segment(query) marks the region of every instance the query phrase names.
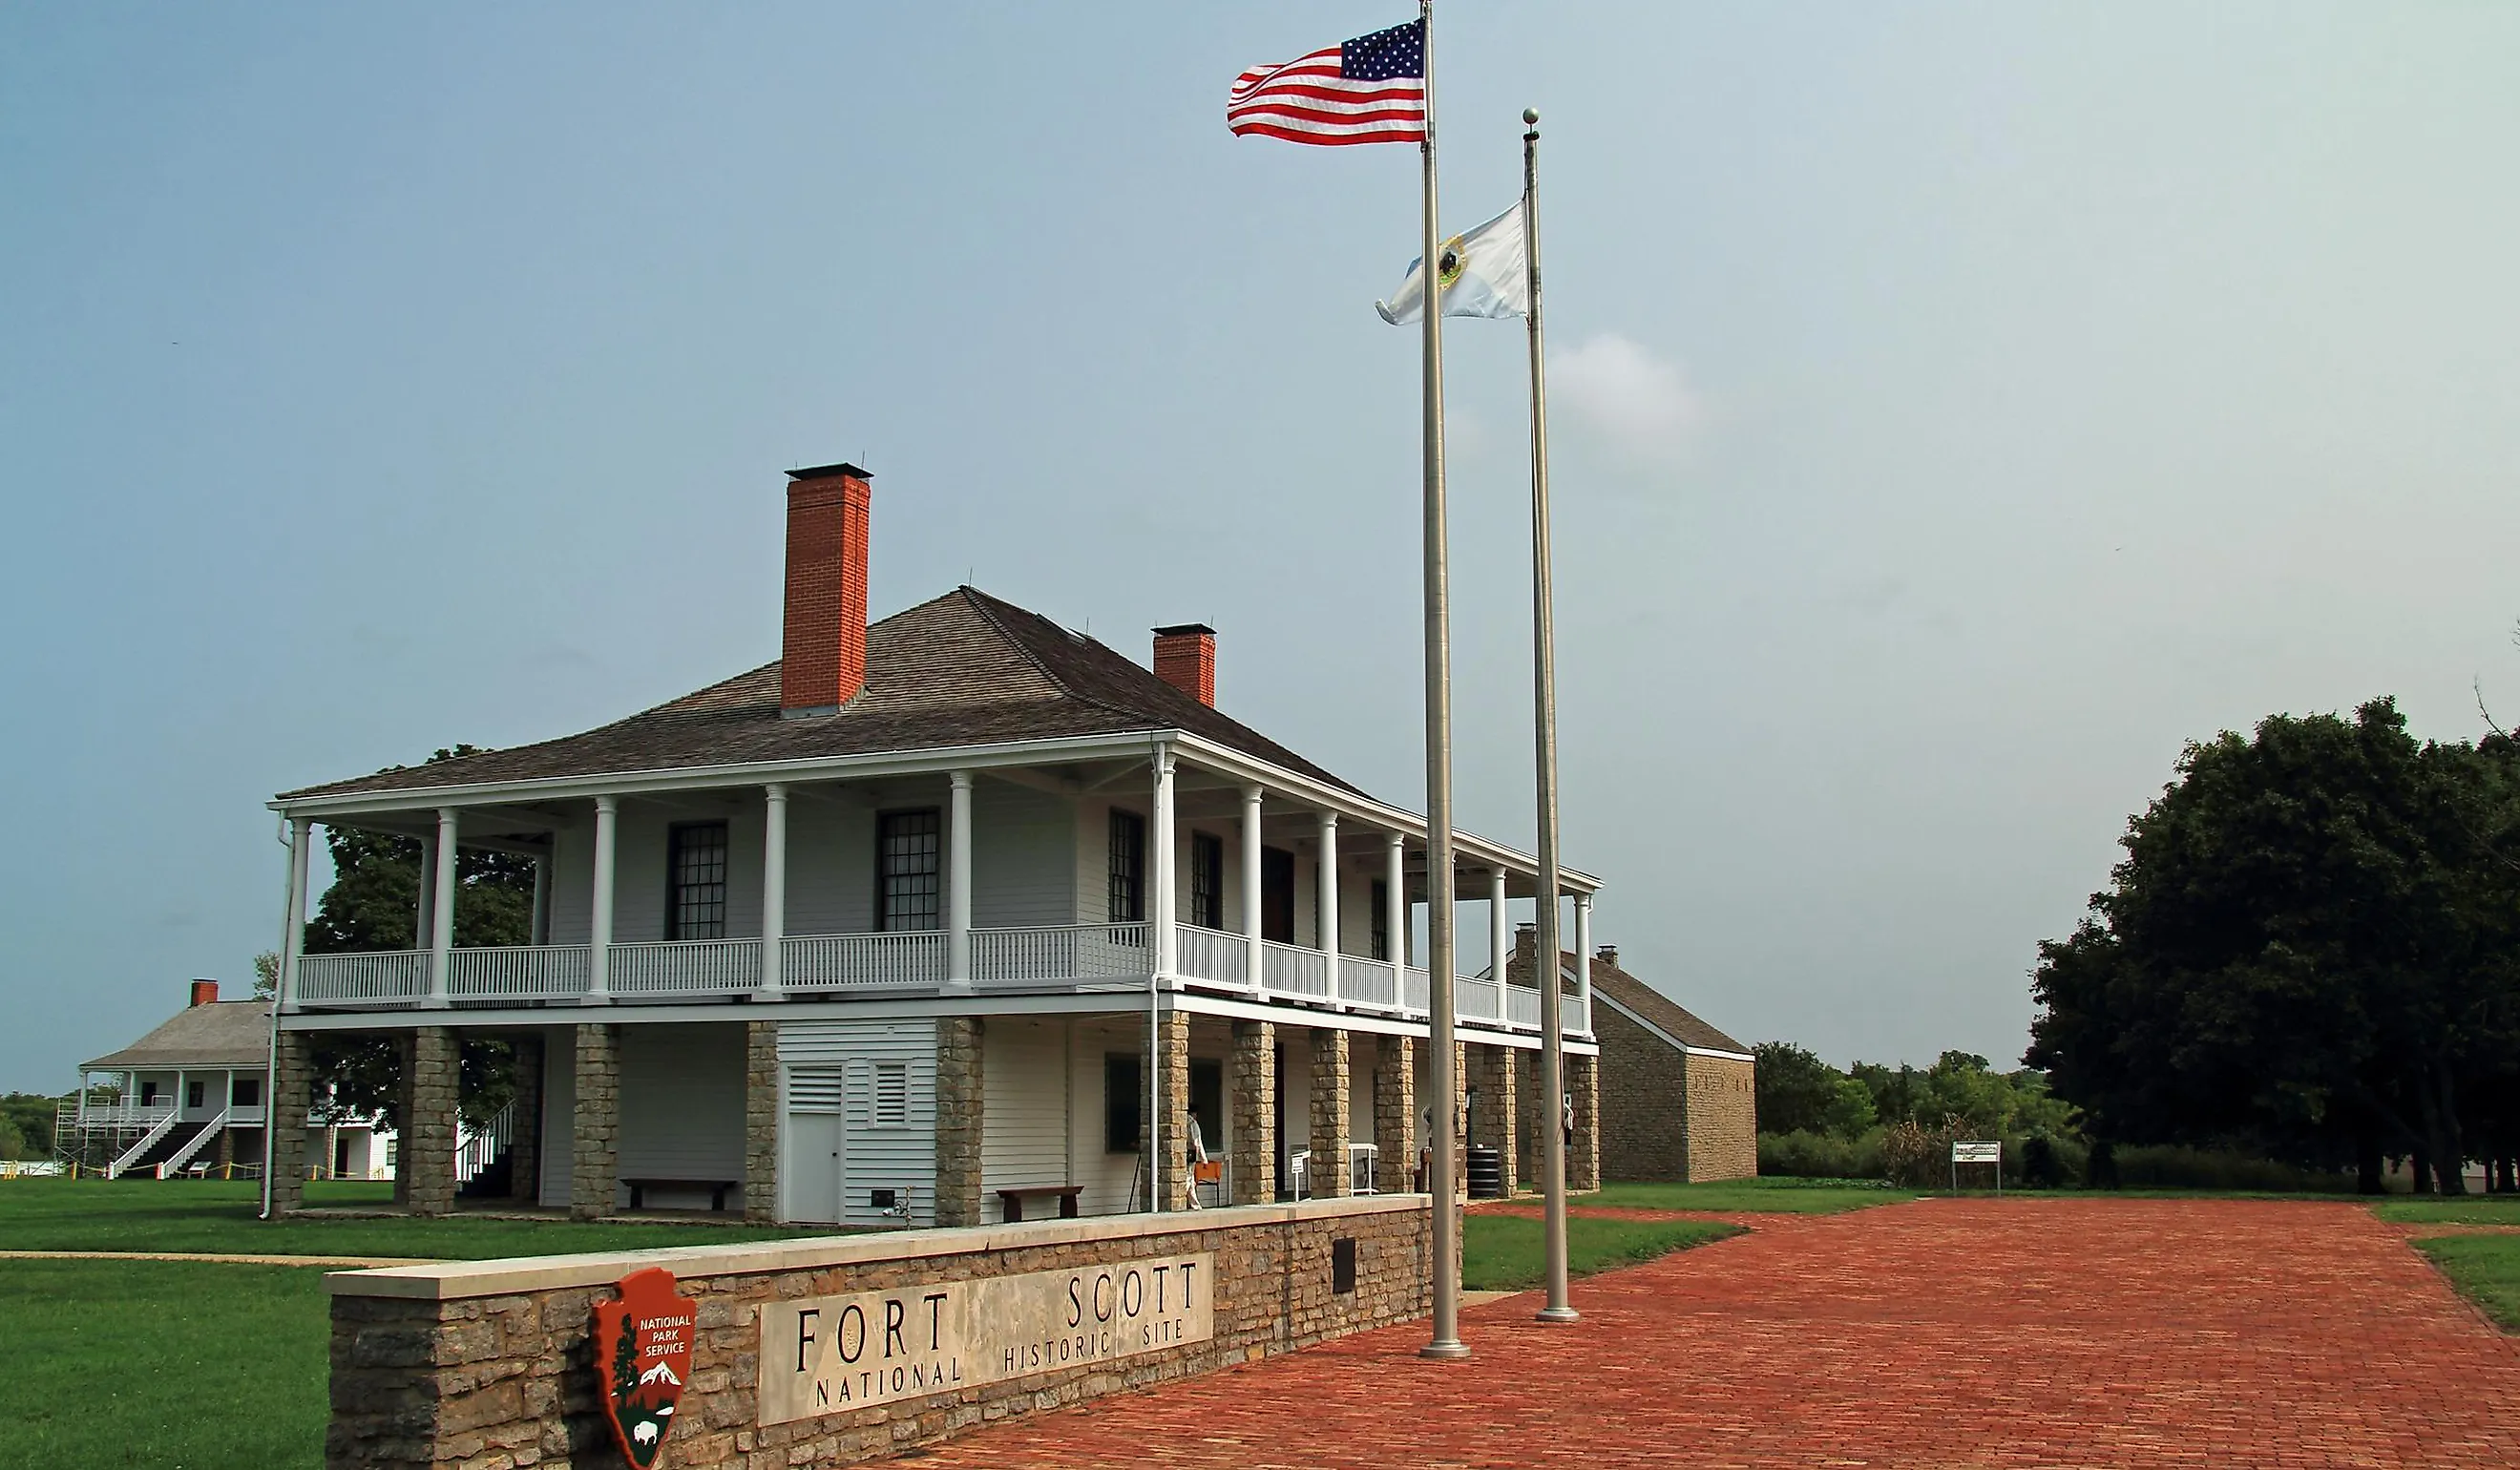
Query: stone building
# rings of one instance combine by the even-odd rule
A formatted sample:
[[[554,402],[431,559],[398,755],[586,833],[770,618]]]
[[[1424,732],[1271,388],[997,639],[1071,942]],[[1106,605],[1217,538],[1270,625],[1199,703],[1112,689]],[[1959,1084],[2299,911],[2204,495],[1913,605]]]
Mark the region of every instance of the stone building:
[[[405,1059],[398,1197],[417,1213],[452,1208],[459,1044],[468,1034],[515,1042],[522,1090],[503,1156],[518,1198],[589,1218],[652,1206],[739,1210],[751,1219],[858,1225],[975,1225],[1045,1213],[1103,1214],[1190,1203],[1192,1122],[1213,1165],[1199,1199],[1218,1203],[1411,1188],[1428,1091],[1428,978],[1407,953],[1427,889],[1423,818],[1380,801],[1216,708],[1216,635],[1200,624],[1156,629],[1150,665],[968,586],[869,623],[870,484],[865,471],[844,464],[788,472],[782,658],[580,735],[292,790],[274,799],[294,842],[286,933],[301,933],[315,824],[400,834],[423,848],[418,950],[382,954],[283,954],[280,1117],[288,1125],[306,1107],[306,1038],[324,1030],[390,1037]],[[537,874],[531,943],[514,948],[455,947],[456,851],[469,846],[530,857]],[[1540,991],[1469,976],[1457,987],[1462,1077],[1504,1073],[1539,1045]],[[1456,835],[1456,893],[1488,902],[1493,928],[1536,884],[1535,859],[1471,833]],[[1582,1069],[1596,1053],[1581,993],[1558,1000]],[[1584,912],[1598,881],[1570,869],[1564,885]],[[299,1169],[282,1159],[274,1205],[286,1209]]]
[[[1598,1175],[1602,1180],[1705,1181],[1756,1177],[1757,1161],[1754,1062],[1751,1050],[1619,966],[1617,949],[1603,945],[1588,958],[1579,950],[1561,956],[1561,984],[1588,989],[1599,1068]],[[1535,932],[1526,925],[1519,932],[1510,975],[1526,984],[1536,954]],[[1524,1107],[1523,1152],[1531,1158],[1538,1110]],[[1537,1096],[1537,1081],[1527,1062],[1523,1092]],[[1523,1177],[1537,1173],[1527,1162]]]

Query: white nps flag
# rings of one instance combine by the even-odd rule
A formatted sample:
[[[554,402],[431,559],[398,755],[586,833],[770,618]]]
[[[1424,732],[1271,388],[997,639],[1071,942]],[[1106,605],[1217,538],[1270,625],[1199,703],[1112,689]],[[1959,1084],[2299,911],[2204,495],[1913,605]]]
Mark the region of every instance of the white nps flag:
[[[1439,273],[1444,316],[1499,319],[1525,316],[1528,311],[1528,287],[1524,237],[1519,204],[1470,231],[1447,241],[1439,249]],[[1422,260],[1413,260],[1403,283],[1390,301],[1376,301],[1375,309],[1387,323],[1400,326],[1421,320],[1424,292]]]

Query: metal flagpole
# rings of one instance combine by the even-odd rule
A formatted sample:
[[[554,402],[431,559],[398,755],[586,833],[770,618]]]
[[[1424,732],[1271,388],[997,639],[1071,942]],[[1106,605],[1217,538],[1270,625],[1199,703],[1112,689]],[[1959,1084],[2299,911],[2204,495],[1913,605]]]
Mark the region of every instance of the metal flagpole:
[[[1423,527],[1427,752],[1427,861],[1430,1077],[1439,1122],[1428,1164],[1431,1204],[1432,1336],[1419,1355],[1439,1359],[1466,1358],[1470,1350],[1458,1337],[1460,1219],[1454,1199],[1455,1152],[1460,1122],[1456,1105],[1454,984],[1455,957],[1446,507],[1442,378],[1442,263],[1437,192],[1436,112],[1432,36],[1432,0],[1421,0],[1421,77],[1424,94],[1422,230],[1423,341]]]
[[[1525,109],[1523,209],[1528,299],[1527,322],[1530,363],[1537,785],[1541,885],[1536,906],[1536,981],[1541,987],[1543,1038],[1542,1097],[1547,1303],[1536,1318],[1543,1323],[1571,1323],[1581,1316],[1568,1303],[1565,1136],[1560,1124],[1565,1091],[1558,928],[1560,888],[1551,531],[1537,192],[1538,111]]]

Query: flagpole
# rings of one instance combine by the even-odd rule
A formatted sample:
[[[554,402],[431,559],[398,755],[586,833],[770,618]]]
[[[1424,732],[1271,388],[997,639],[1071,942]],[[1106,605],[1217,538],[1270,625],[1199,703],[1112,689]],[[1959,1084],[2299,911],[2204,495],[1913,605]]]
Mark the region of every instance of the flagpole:
[[[1431,0],[1420,0],[1424,135],[1422,146],[1423,423],[1423,526],[1427,767],[1427,869],[1430,1068],[1438,1136],[1430,1140],[1432,1334],[1419,1356],[1446,1359],[1468,1357],[1469,1349],[1459,1339],[1460,1224],[1454,1197],[1455,1154],[1460,1120],[1456,1103],[1454,985],[1455,961],[1448,586],[1441,323],[1441,283]]]
[[[1565,1137],[1561,1123],[1564,1092],[1564,1059],[1558,928],[1560,888],[1552,552],[1537,183],[1537,110],[1523,111],[1525,190],[1522,202],[1528,304],[1526,316],[1530,362],[1537,789],[1541,876],[1536,913],[1535,981],[1541,988],[1543,1042],[1542,1083],[1544,1223],[1547,1304],[1535,1316],[1540,1323],[1572,1323],[1581,1317],[1568,1302]]]

